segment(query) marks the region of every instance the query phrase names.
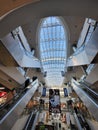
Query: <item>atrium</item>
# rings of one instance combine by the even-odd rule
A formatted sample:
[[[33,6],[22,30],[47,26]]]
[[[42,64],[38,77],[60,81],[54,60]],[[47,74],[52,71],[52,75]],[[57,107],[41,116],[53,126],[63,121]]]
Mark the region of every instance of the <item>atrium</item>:
[[[93,0],[84,0],[86,1],[76,0],[73,1],[69,0],[9,0],[1,0],[0,3],[0,129],[3,130],[9,129],[7,130],[98,130],[98,62],[98,2]]]

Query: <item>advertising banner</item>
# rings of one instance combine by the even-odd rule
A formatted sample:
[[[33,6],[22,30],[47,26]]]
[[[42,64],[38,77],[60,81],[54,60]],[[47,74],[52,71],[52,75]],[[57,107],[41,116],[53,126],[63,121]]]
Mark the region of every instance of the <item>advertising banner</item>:
[[[45,97],[46,95],[46,89],[47,88],[43,87],[42,96]]]
[[[67,88],[64,88],[64,97],[67,97],[68,95],[68,93]]]
[[[61,113],[61,109],[60,98],[60,94],[59,89],[49,89],[49,112],[52,113]]]

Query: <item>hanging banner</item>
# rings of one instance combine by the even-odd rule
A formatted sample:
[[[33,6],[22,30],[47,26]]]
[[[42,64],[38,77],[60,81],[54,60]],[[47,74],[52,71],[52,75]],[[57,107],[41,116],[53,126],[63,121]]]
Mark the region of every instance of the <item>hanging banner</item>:
[[[59,89],[49,89],[49,112],[52,113],[61,113],[61,109],[60,100],[60,94]]]
[[[46,89],[47,88],[43,87],[42,96],[45,97],[46,95]]]
[[[68,95],[68,93],[67,88],[64,88],[64,97],[67,97]]]

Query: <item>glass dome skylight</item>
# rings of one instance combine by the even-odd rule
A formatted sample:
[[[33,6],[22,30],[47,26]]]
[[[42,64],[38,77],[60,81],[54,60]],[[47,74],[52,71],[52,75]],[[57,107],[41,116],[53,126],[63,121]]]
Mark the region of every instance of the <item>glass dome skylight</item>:
[[[61,86],[63,82],[64,78],[62,75],[62,72],[64,72],[66,63],[66,53],[67,55],[66,48],[66,41],[65,30],[61,20],[59,17],[47,17],[42,20],[40,31],[39,37],[40,53],[41,60],[43,72],[46,73],[46,78],[45,76],[46,83],[47,85],[52,87],[53,86]]]

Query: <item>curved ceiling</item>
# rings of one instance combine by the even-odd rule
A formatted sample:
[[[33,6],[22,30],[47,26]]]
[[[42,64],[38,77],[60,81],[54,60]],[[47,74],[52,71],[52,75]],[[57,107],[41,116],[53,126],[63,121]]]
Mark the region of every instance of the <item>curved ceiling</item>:
[[[79,37],[79,35],[82,29],[85,17],[90,17],[95,19],[98,20],[98,1],[96,0],[74,0],[75,1],[69,0],[37,0],[38,1],[39,2],[31,3],[35,1],[37,1],[36,0],[0,0],[0,14],[1,16],[4,15],[4,17],[0,17],[0,38],[4,37],[5,35],[14,29],[19,26],[22,26],[24,32],[28,41],[31,46],[31,48],[34,48],[35,50],[36,38],[36,34],[37,26],[41,18],[48,16],[63,16],[63,17],[67,24],[69,28],[70,34],[71,37],[69,42],[67,42],[71,45],[75,43],[77,43],[77,41]],[[81,71],[77,71],[79,74],[77,74],[78,76],[76,77],[80,77],[82,75],[82,71],[80,76],[80,72]],[[6,11],[7,6],[9,6],[9,10],[10,12],[9,14],[7,9]],[[69,78],[72,76],[70,74],[66,76]],[[13,4],[9,3],[12,2],[13,2]],[[17,3],[17,6],[14,4]],[[73,75],[76,75],[75,72]],[[31,2],[30,3],[30,4],[27,3]],[[11,4],[11,6],[8,5]],[[7,15],[4,14],[8,13],[7,14]],[[39,52],[37,51],[36,51],[37,53]],[[81,70],[80,67],[79,69]],[[25,1],[25,3],[23,2]],[[10,8],[11,7],[13,8]],[[2,54],[1,55],[2,57]]]
[[[0,0],[0,10],[1,8],[0,12],[0,16],[2,16],[9,13],[11,11],[18,8],[28,4],[31,3],[33,3],[38,1],[40,0],[6,0],[8,1],[4,0]]]
[[[66,33],[67,35],[66,29],[63,24],[61,19],[58,17],[48,17],[43,19],[41,24],[40,27],[38,38],[39,40],[40,52],[42,67],[44,72],[42,73],[46,73],[46,82],[48,85],[49,86],[58,86],[60,87],[62,85],[64,78],[63,74],[62,76],[62,71],[64,74],[65,70],[67,55],[67,44]]]
[[[98,15],[97,11],[98,7],[98,1],[94,2],[93,0],[75,0],[76,1],[68,0],[51,0],[53,1],[47,0],[41,0],[41,1],[33,3],[27,5],[22,7],[15,10],[3,18],[0,22],[0,29],[1,29],[0,33],[0,37],[2,37],[15,28],[19,26],[27,23],[36,19],[49,16],[80,16],[89,17],[93,18],[98,19]],[[5,2],[6,4],[8,3],[6,2]],[[20,5],[22,6],[22,4]]]

